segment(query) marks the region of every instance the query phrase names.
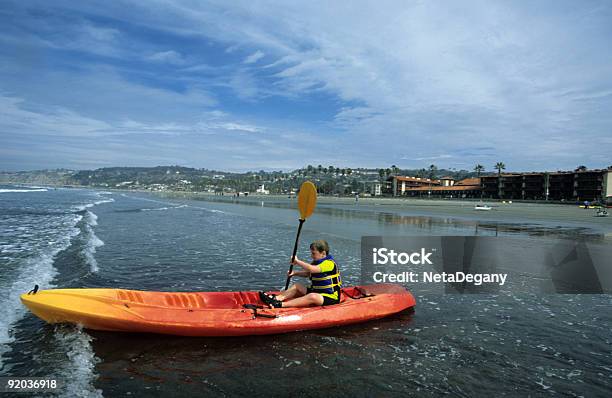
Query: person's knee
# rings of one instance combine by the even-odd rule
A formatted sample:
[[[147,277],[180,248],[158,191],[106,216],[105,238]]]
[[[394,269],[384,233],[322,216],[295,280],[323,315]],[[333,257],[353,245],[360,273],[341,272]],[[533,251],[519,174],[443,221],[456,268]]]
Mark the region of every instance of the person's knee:
[[[310,303],[318,305],[323,305],[324,300],[322,296],[320,294],[316,293],[309,293],[309,294],[305,296],[307,297]]]

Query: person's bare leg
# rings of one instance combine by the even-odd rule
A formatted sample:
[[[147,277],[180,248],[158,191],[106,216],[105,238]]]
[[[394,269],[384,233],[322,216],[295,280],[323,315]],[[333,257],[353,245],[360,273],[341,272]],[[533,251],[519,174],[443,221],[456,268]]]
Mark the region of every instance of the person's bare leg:
[[[283,308],[300,307],[306,307],[315,305],[319,306],[323,305],[324,299],[320,294],[316,293],[310,293],[306,295],[292,300],[288,300],[283,302]]]
[[[293,285],[288,289],[284,292],[276,296],[276,299],[280,301],[290,300],[294,298],[306,295],[307,291],[306,287],[299,283],[296,283]]]

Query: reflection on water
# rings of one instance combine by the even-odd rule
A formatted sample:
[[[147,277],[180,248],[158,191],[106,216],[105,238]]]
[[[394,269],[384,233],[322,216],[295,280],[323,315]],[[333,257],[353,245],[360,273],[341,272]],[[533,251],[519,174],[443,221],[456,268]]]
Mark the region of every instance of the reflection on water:
[[[423,215],[408,214],[404,207],[392,212],[388,207],[384,210],[380,210],[375,206],[362,206],[323,204],[318,204],[315,212],[317,220],[310,221],[324,226],[327,233],[336,233],[349,238],[357,239],[365,235],[386,235],[400,233],[411,235],[485,235],[489,236],[524,235],[537,237],[572,238],[578,237],[592,241],[612,242],[612,233],[603,233],[601,229],[587,224],[591,219],[587,218],[583,225],[578,225],[572,220],[564,221],[561,215],[557,221],[526,222],[519,207],[513,214],[511,208],[503,215],[510,220],[478,219],[484,215],[480,213],[471,214],[459,211],[457,206],[436,206],[449,211],[457,211],[457,216],[449,216],[443,213]],[[268,217],[277,218],[277,212],[249,211],[248,207],[254,206],[271,209],[296,209],[295,201],[275,199],[261,201],[244,198],[240,199],[217,196],[197,197],[197,201],[205,201],[223,204],[230,204],[233,212],[256,217]],[[541,205],[537,212],[554,214],[559,208]],[[284,218],[288,223],[295,219],[295,212],[287,212]],[[513,222],[512,217],[518,219]]]
[[[163,394],[185,396],[196,392],[205,396],[212,393],[233,396],[243,396],[247,390],[249,395],[284,396],[289,388],[294,392],[290,395],[312,396],[314,384],[302,379],[305,372],[310,380],[318,380],[317,385],[325,384],[326,390],[342,394],[350,391],[358,397],[360,388],[372,391],[371,382],[380,383],[385,364],[393,359],[385,354],[389,344],[398,347],[413,339],[404,333],[410,326],[413,314],[407,312],[379,321],[337,328],[272,336],[255,336],[236,338],[191,338],[145,335],[114,334],[101,332],[92,332],[96,339],[94,350],[106,353],[104,363],[100,365],[105,377],[102,383],[105,392],[112,396],[125,390],[150,388]],[[411,383],[410,380],[395,380],[397,384]],[[293,384],[290,380],[302,380]]]

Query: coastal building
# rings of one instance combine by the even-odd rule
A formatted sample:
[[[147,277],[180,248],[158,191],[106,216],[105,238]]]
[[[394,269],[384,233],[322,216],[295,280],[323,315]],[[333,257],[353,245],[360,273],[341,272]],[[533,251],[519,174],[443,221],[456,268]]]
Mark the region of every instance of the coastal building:
[[[565,172],[557,171],[559,172],[550,173],[544,186],[546,194],[545,198],[549,200],[566,200],[572,198],[574,181],[573,173],[569,172]]]
[[[382,194],[382,184],[378,182],[374,182],[373,185],[373,195],[376,196],[381,196]]]
[[[542,200],[565,201],[588,201],[612,199],[612,188],[608,182],[612,182],[612,169],[606,169],[566,171],[522,173],[503,173],[499,175],[483,176],[482,181],[483,198],[505,199]]]
[[[479,198],[481,194],[480,178],[469,178],[457,181],[450,177],[445,177],[438,180],[426,178],[401,176],[391,176],[389,180],[393,196],[426,197],[461,198]]]
[[[468,178],[455,182],[451,185],[438,185],[414,187],[407,189],[406,194],[407,196],[416,197],[422,197],[453,198],[480,198],[482,190],[480,183],[480,178]]]
[[[269,190],[265,189],[265,185],[263,184],[256,189],[256,193],[261,194],[268,195],[270,193]]]
[[[574,196],[579,200],[595,200],[605,198],[604,191],[605,188],[603,183],[606,176],[612,173],[612,170],[581,170],[574,173]]]
[[[383,192],[382,188],[383,184],[380,181],[376,180],[370,181],[364,181],[363,184],[364,187],[363,190],[364,195],[377,196],[381,196]]]
[[[394,196],[459,198],[480,198],[487,199],[573,201],[592,201],[601,200],[612,204],[612,167],[605,169],[545,172],[505,173],[497,175],[491,175],[457,181],[450,177],[443,177],[439,179],[433,179],[405,176],[392,176],[388,178],[383,193]]]
[[[447,176],[443,177],[442,177],[438,180],[440,181],[440,185],[445,186],[453,186],[455,183],[456,182],[454,178]]]
[[[407,192],[414,188],[419,188],[435,186],[440,186],[441,184],[439,180],[435,180],[427,178],[404,176],[390,176],[387,181],[392,183],[390,185],[392,196],[401,196],[406,195]]]
[[[607,203],[612,203],[612,170],[608,169],[608,172],[604,174],[603,183],[603,195],[605,198]]]

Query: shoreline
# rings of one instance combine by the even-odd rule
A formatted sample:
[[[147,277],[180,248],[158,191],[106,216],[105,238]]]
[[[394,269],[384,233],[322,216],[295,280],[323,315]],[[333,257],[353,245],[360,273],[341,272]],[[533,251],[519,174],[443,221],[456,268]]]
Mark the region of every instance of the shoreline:
[[[508,203],[498,202],[494,204],[489,202],[492,206],[492,211],[477,211],[473,209],[476,201],[402,198],[361,198],[356,203],[354,198],[319,196],[317,205],[322,207],[347,211],[368,212],[393,214],[403,217],[428,217],[474,221],[486,223],[521,224],[541,224],[548,227],[561,228],[587,228],[606,235],[612,235],[612,220],[608,217],[594,217],[595,209],[581,209],[576,205],[557,204],[547,203],[547,207],[539,203],[530,203],[518,202]],[[198,193],[178,191],[156,192],[144,191],[162,197],[173,199],[199,200],[217,203],[258,206],[263,205],[285,208],[296,208],[295,195],[291,199],[284,195],[250,195],[246,197],[223,196],[207,193]]]
[[[422,203],[433,204],[437,203],[462,205],[480,203],[484,203],[492,205],[515,204],[529,204],[545,206],[578,206],[584,203],[581,201],[576,201],[572,200],[564,201],[521,199],[471,198],[439,198],[391,196],[359,196],[358,203],[377,203],[381,205],[403,203]],[[247,197],[243,195],[236,197],[231,194],[219,195],[221,194],[199,191],[166,190],[160,191],[156,191],[145,189],[124,189],[84,185],[61,185],[26,183],[4,182],[0,182],[0,184],[10,185],[31,186],[48,188],[81,189],[87,189],[116,192],[135,192],[157,194],[182,195],[190,195],[196,197],[215,197],[233,200],[248,200],[252,199],[256,200],[269,199],[280,200],[289,198],[289,194],[267,194],[249,193]],[[317,199],[319,202],[328,201],[335,203],[355,203],[355,197],[345,195],[341,196],[325,195],[319,193]]]

